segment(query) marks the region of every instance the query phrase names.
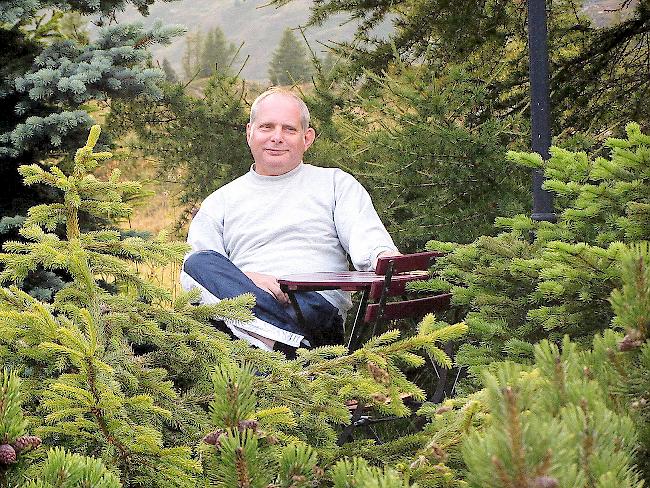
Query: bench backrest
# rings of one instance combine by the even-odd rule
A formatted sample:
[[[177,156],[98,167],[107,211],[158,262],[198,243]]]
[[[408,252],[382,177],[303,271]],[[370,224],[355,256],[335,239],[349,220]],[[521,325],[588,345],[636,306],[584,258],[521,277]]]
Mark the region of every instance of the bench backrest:
[[[451,294],[447,293],[427,297],[405,298],[401,301],[388,302],[387,298],[393,296],[405,296],[407,283],[428,278],[428,270],[439,256],[444,256],[442,252],[433,251],[417,253],[400,256],[379,257],[375,273],[386,276],[384,280],[373,284],[369,293],[369,300],[376,302],[368,304],[363,320],[366,323],[403,318],[420,317],[428,313],[445,309],[450,305]]]
[[[396,256],[379,257],[375,272],[377,275],[386,275],[389,270],[391,262],[393,264],[393,274],[419,270],[427,271],[435,261],[437,257],[444,256],[445,253],[437,251],[430,251]]]

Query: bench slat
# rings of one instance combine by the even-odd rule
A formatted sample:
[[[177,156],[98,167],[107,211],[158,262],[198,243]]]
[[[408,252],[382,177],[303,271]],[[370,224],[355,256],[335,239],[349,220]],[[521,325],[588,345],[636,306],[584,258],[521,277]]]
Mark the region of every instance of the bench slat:
[[[399,273],[416,270],[426,270],[429,268],[431,260],[445,255],[445,253],[437,251],[431,251],[398,256],[379,257],[375,273],[379,275],[385,275],[388,269],[389,262],[394,261],[394,266],[393,273]]]
[[[429,274],[425,272],[417,273],[399,275],[393,276],[391,280],[390,285],[387,291],[387,296],[397,296],[405,294],[406,284],[413,281],[425,280],[429,278]],[[377,300],[380,298],[384,284],[384,280],[373,282],[370,288],[369,297],[372,300]]]
[[[452,294],[448,293],[430,297],[412,300],[386,303],[384,308],[384,312],[381,319],[391,320],[419,316],[432,312],[443,310],[449,306]],[[379,304],[372,304],[367,307],[363,322],[369,323],[375,320],[379,311]]]

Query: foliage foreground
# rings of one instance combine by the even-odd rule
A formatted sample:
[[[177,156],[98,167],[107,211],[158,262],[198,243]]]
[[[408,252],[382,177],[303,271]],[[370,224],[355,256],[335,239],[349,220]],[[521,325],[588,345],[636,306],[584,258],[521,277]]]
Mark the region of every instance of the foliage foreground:
[[[112,219],[129,216],[129,201],[142,194],[137,182],[120,182],[117,170],[104,182],[90,174],[110,153],[93,153],[100,127],[93,127],[86,146],[76,153],[74,171],[68,176],[57,167],[22,166],[20,170],[26,184],[42,183],[61,190],[64,202],[33,207],[20,230],[23,241],[5,243],[0,279],[12,285],[0,290],[0,437],[0,487],[222,486],[227,487],[505,487],[522,488],[577,487],[641,487],[648,474],[650,369],[650,251],[647,241],[620,245],[612,257],[619,272],[611,299],[615,325],[627,335],[609,329],[581,342],[542,340],[531,346],[527,361],[490,363],[474,371],[478,388],[438,405],[424,403],[415,415],[401,399],[404,394],[423,403],[425,393],[407,378],[407,370],[424,364],[427,356],[443,367],[453,364],[441,346],[466,334],[466,324],[447,325],[428,315],[408,338],[393,329],[373,339],[351,354],[342,345],[299,351],[297,360],[287,361],[281,354],[258,351],[215,330],[210,324],[212,317],[249,320],[252,297],[244,296],[207,306],[195,306],[196,294],[174,295],[140,277],[136,269],[139,262],[155,266],[182,261],[186,245],[126,236],[108,228],[84,233],[79,226],[79,214]],[[371,407],[375,416],[394,418],[395,428],[386,430],[383,442],[360,438],[339,446],[336,437],[350,421],[350,401]],[[39,268],[61,272],[71,280],[46,303],[22,291],[18,285]],[[638,168],[649,168],[650,143],[634,130]],[[412,419],[423,428],[400,433],[400,419]],[[463,286],[454,292],[461,299]]]
[[[64,202],[33,207],[20,230],[24,242],[6,242],[0,261],[4,264],[0,279],[18,284],[40,268],[67,273],[72,282],[55,294],[51,303],[41,302],[13,285],[0,291],[0,357],[4,366],[14,372],[4,375],[12,386],[3,396],[2,405],[9,405],[1,417],[5,433],[2,444],[11,447],[24,433],[15,375],[22,377],[25,416],[43,444],[98,459],[126,486],[193,486],[215,482],[228,486],[264,486],[290,478],[307,469],[315,476],[337,477],[315,464],[335,468],[338,459],[337,432],[351,417],[345,402],[354,401],[375,405],[388,415],[405,417],[411,413],[400,399],[403,393],[424,401],[424,394],[399,368],[419,366],[425,361],[414,353],[422,349],[443,364],[452,364],[438,344],[463,335],[464,324],[451,326],[428,319],[414,336],[400,340],[398,331],[389,331],[350,355],[342,346],[303,351],[295,361],[285,361],[279,353],[271,354],[252,349],[242,342],[232,342],[208,323],[212,317],[249,320],[253,297],[244,296],[209,306],[192,306],[198,297],[191,293],[178,296],[143,279],[137,272],[138,262],[154,266],[183,261],[186,244],[165,242],[164,236],[148,241],[138,237],[124,237],[110,229],[82,232],[79,226],[80,212],[107,219],[129,216],[128,202],[143,193],[138,183],[120,182],[117,170],[104,182],[89,173],[111,154],[92,152],[101,131],[94,127],[85,146],[77,152],[73,174],[67,176],[57,167],[22,166],[20,170],[26,184],[42,183],[62,190]],[[27,457],[7,458],[0,468],[4,485],[19,486],[27,480],[41,480],[47,471],[42,448]],[[373,479],[385,476],[359,461],[337,468],[341,476],[366,470]],[[52,462],[68,463],[64,450]],[[54,232],[64,226],[64,239]]]

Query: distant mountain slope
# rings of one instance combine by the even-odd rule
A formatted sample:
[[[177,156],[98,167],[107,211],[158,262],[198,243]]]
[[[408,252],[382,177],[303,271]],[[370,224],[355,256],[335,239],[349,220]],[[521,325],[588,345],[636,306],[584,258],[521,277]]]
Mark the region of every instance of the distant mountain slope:
[[[268,64],[285,28],[295,28],[306,23],[309,13],[310,0],[295,0],[280,8],[267,7],[268,0],[182,0],[169,3],[157,2],[150,7],[150,15],[144,18],[133,8],[128,9],[116,16],[119,22],[144,22],[147,26],[157,20],[161,20],[167,24],[181,24],[189,29],[206,31],[218,24],[231,42],[239,45],[243,40],[242,59],[250,55],[242,74],[245,79],[264,81],[268,79]],[[352,39],[356,27],[351,22],[341,26],[343,19],[329,21],[325,26],[308,29],[305,34],[313,50],[319,54],[325,50],[321,43],[338,42]],[[154,56],[160,63],[166,56],[180,75],[180,64],[184,49],[184,39],[179,39],[169,47],[154,47],[153,52]],[[390,30],[390,25],[385,25],[379,31],[386,33]]]
[[[238,45],[244,41],[241,59],[251,56],[242,72],[242,76],[246,79],[265,82],[268,78],[268,64],[285,28],[295,28],[305,24],[309,16],[310,0],[294,0],[280,8],[265,6],[269,0],[182,0],[169,2],[156,2],[150,8],[150,15],[144,18],[132,7],[117,15],[118,22],[144,22],[147,26],[157,20],[161,20],[167,24],[182,24],[191,31],[199,29],[205,32],[217,25],[221,27],[230,41]],[[345,17],[338,17],[321,26],[308,29],[305,34],[313,50],[320,55],[326,51],[322,44],[352,39],[355,31],[355,23],[345,23]],[[630,14],[638,0],[631,0],[630,4],[621,12],[609,12],[619,7],[623,0],[584,0],[583,11],[589,15],[596,25],[603,26],[620,20]],[[169,47],[153,47],[153,55],[161,64],[164,57],[168,58],[176,70],[181,74],[181,60],[184,50],[184,39],[179,39]],[[393,26],[386,22],[377,31],[378,35],[387,35]]]

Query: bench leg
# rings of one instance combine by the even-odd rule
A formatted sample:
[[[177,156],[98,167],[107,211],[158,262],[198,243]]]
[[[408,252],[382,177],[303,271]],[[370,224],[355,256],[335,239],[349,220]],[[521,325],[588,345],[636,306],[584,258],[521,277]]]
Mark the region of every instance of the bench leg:
[[[365,314],[368,303],[369,294],[369,290],[363,289],[362,294],[353,325],[351,329],[349,338],[348,343],[348,348],[350,353],[359,348],[359,344],[361,332],[360,330]]]
[[[457,381],[458,381],[458,373],[450,389],[449,380],[453,370],[453,368],[449,369],[442,367],[438,368],[433,359],[429,356],[432,364],[438,376],[438,380],[436,388],[431,400],[434,404],[439,403],[445,398],[452,395]],[[452,343],[448,343],[443,346],[443,350],[450,356],[452,352]]]
[[[296,313],[296,315],[299,325],[305,330],[307,330],[307,325],[304,316],[293,291],[288,291],[286,292],[289,297],[291,303]]]
[[[432,403],[436,404],[441,402],[445,396],[445,391],[447,384],[447,377],[450,370],[444,368],[440,368],[436,389],[431,399]]]
[[[337,445],[341,446],[347,442],[352,438],[352,434],[354,429],[357,425],[361,418],[363,414],[364,408],[360,401],[359,403],[358,401],[357,406],[352,416],[350,424],[346,426],[339,436],[337,440]]]

